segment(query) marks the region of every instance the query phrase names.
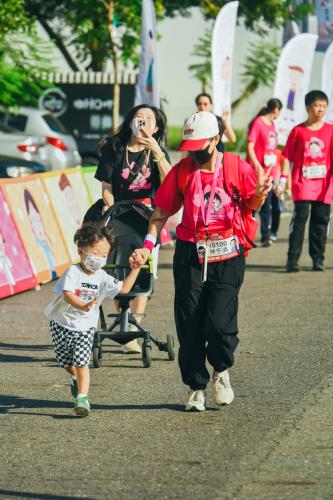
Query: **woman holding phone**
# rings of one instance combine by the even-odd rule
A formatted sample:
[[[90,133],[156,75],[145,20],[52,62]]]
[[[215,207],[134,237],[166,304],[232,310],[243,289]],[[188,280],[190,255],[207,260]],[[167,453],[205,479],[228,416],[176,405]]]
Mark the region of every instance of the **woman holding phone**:
[[[103,142],[101,149],[101,156],[95,177],[102,182],[102,195],[106,210],[118,201],[129,200],[136,201],[148,206],[152,206],[155,194],[162,181],[171,169],[170,159],[165,149],[166,137],[166,116],[159,108],[143,104],[135,107],[129,112],[121,126]],[[138,297],[132,303],[131,312],[139,314],[144,313],[148,297]],[[126,345],[129,351],[140,352],[139,343],[135,340]]]

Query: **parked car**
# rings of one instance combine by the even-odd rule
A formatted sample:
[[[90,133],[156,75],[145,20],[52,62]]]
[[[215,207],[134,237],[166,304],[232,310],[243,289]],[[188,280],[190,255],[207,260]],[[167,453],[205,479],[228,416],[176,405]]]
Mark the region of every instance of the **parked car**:
[[[8,156],[0,155],[0,178],[13,178],[22,177],[36,173],[40,173],[45,172],[45,167],[39,163],[32,161],[28,161]]]
[[[20,107],[17,113],[0,110],[0,124],[8,125],[13,127],[26,135],[33,135],[45,140],[46,144],[47,156],[41,163],[45,166],[47,170],[54,170],[75,167],[81,165],[81,157],[78,151],[76,141],[59,120],[49,112],[43,111],[36,108]]]
[[[45,138],[25,135],[13,128],[7,125],[0,124],[0,154],[29,161],[36,161],[42,164],[47,161],[47,157],[48,153]]]

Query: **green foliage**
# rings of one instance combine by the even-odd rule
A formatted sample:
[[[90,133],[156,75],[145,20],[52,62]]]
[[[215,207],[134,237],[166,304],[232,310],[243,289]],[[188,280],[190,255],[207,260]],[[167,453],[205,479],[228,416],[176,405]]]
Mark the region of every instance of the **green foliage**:
[[[29,20],[26,14],[24,3],[24,0],[0,0],[0,40],[10,33],[17,31],[22,30],[29,24]]]
[[[176,150],[176,149],[179,145],[182,139],[182,126],[172,125],[168,125],[167,136],[167,145],[168,149],[172,150]]]
[[[211,46],[212,28],[206,28],[203,36],[199,38],[198,43],[194,46],[194,50],[192,54],[203,60],[201,62],[190,65],[188,68],[193,74],[195,78],[201,82],[201,88],[202,92],[207,92],[209,84],[211,80]]]
[[[294,0],[239,0],[238,17],[243,16],[246,27],[262,35],[267,34],[267,28],[277,28],[282,26],[284,22],[291,20],[302,20],[308,14],[313,11],[313,7],[312,2],[295,5]],[[208,18],[215,18],[220,10],[230,0],[202,0],[200,3],[204,14]]]
[[[261,86],[268,86],[272,84],[274,80],[279,56],[280,52],[280,48],[269,42],[261,41],[250,45],[249,54],[243,67],[244,68],[241,74],[242,80],[245,86],[244,90],[237,100],[232,103],[232,107],[233,111],[256,90]]]
[[[50,44],[40,39],[32,27],[26,34],[17,33],[9,35],[0,41],[0,70],[0,102],[2,106],[9,107],[16,107],[22,105],[35,105],[38,98],[45,88],[51,87],[46,78],[47,74],[54,69],[49,62]]]

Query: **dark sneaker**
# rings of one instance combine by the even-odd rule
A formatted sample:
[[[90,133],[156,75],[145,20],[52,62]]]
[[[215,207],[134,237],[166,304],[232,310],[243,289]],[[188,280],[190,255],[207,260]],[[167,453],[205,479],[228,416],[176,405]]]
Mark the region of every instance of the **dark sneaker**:
[[[290,273],[295,272],[300,272],[301,270],[300,266],[296,263],[292,262],[287,262],[286,268],[286,272]]]
[[[75,410],[75,414],[80,417],[85,417],[89,415],[90,413],[90,405],[89,400],[87,396],[82,396],[84,397],[78,397],[76,400],[74,410]]]
[[[313,261],[313,266],[312,270],[315,271],[324,271],[325,269],[324,265],[322,261]]]
[[[73,398],[76,399],[78,395],[78,389],[77,380],[71,379],[70,390],[71,388],[71,393]]]

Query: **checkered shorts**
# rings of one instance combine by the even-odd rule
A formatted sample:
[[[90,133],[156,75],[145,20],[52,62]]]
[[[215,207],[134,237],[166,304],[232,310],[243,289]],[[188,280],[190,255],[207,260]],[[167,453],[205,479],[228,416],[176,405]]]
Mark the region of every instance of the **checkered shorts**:
[[[91,352],[95,328],[91,328],[86,331],[73,331],[66,328],[51,320],[50,327],[55,353],[56,358],[60,367],[67,367],[72,365],[80,367],[87,367],[89,364],[90,354]]]

